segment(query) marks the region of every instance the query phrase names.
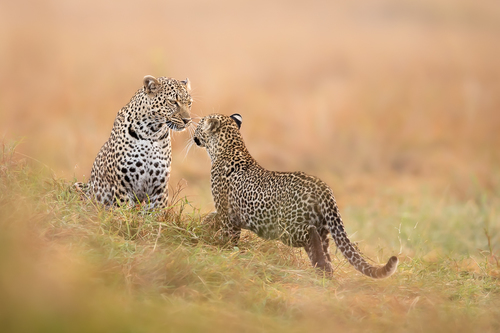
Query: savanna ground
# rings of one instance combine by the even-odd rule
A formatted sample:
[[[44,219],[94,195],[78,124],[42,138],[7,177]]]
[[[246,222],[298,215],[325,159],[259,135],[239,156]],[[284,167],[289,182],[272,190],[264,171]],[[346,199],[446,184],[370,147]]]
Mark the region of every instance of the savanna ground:
[[[289,332],[319,331],[500,332],[500,7],[496,1],[401,1],[279,2],[185,1],[181,3],[145,2],[70,1],[54,0],[0,2],[0,226],[0,323],[2,332],[284,331]],[[201,217],[213,209],[209,187],[209,159],[201,149],[185,150],[189,133],[173,133],[172,208],[161,214],[145,215],[135,208],[107,210],[82,200],[70,188],[71,182],[88,178],[93,159],[108,135],[117,111],[128,102],[146,74],[191,79],[195,101],[192,112],[200,117],[213,112],[243,114],[242,133],[252,154],[265,167],[276,170],[302,170],[326,180],[335,192],[348,233],[370,259],[380,264],[396,253],[402,264],[390,279],[375,281],[360,275],[337,253],[333,278],[325,278],[311,269],[304,252],[245,233],[238,249],[222,249],[214,243],[210,230],[201,223]]]

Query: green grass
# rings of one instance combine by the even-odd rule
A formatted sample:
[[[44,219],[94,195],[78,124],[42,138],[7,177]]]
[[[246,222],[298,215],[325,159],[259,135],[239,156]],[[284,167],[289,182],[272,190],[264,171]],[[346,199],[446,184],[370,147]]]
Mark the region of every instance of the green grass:
[[[105,209],[83,200],[71,188],[71,182],[54,178],[46,171],[40,170],[17,158],[12,147],[4,148],[0,161],[0,324],[3,332],[242,332],[368,331],[373,332],[401,331],[406,332],[495,332],[500,330],[500,266],[498,260],[499,222],[498,193],[478,192],[478,200],[463,202],[446,197],[436,198],[429,194],[414,198],[399,198],[392,191],[363,208],[345,207],[343,217],[353,238],[368,256],[381,263],[401,249],[399,270],[389,279],[376,281],[360,275],[338,254],[334,260],[336,268],[333,278],[326,278],[311,268],[304,252],[272,241],[264,241],[249,233],[244,233],[239,248],[225,249],[218,246],[209,227],[202,224],[200,212],[177,191],[171,208],[160,214],[144,214],[140,208]]]

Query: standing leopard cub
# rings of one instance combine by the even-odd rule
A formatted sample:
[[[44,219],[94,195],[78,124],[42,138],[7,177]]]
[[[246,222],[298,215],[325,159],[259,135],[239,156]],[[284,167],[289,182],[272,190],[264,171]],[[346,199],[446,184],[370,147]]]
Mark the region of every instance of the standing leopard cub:
[[[248,152],[239,130],[242,120],[241,115],[235,114],[230,117],[218,114],[213,114],[203,118],[196,128],[193,139],[197,145],[206,149],[211,159],[211,187],[216,211],[207,217],[216,220],[222,227],[222,234],[236,245],[240,237],[241,229],[248,229],[267,239],[279,239],[285,244],[296,247],[304,247],[313,266],[332,272],[328,234],[331,234],[338,248],[351,264],[360,272],[373,278],[384,278],[394,274],[399,260],[393,255],[385,266],[377,267],[368,264],[348,238],[332,191],[329,186],[319,179],[301,172],[281,172],[269,171],[261,167]]]
[[[189,80],[179,81],[173,78],[146,76],[143,80],[143,85],[132,98],[129,103],[118,112],[109,138],[101,148],[94,162],[88,184],[76,183],[75,187],[83,192],[89,197],[105,205],[116,205],[143,203],[150,209],[167,207],[168,199],[168,182],[170,173],[171,157],[171,147],[170,130],[182,131],[191,123],[190,112],[192,101]]]

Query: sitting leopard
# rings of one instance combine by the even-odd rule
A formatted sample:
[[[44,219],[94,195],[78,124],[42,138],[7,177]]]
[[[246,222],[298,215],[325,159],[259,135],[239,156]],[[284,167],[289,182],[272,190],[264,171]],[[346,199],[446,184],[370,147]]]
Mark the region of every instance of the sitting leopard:
[[[93,164],[88,184],[78,183],[74,186],[88,196],[105,205],[142,204],[148,209],[167,207],[168,198],[168,182],[170,173],[171,155],[171,147],[170,130],[182,131],[191,123],[190,110],[192,103],[189,80],[181,81],[171,78],[147,76],[143,78],[143,86],[137,91],[128,104],[119,111],[113,125],[110,137],[100,150]]]
[[[384,278],[394,274],[398,264],[398,258],[393,255],[385,266],[375,267],[366,262],[356,247],[348,238],[331,188],[319,179],[301,172],[281,172],[269,171],[260,166],[248,152],[239,130],[243,118],[236,113],[230,117],[218,114],[212,114],[201,119],[192,138],[197,145],[206,149],[211,160],[211,186],[216,212],[209,214],[206,218],[220,225],[223,236],[236,246],[242,229],[249,229],[265,239],[279,239],[285,244],[296,247],[304,247],[313,265],[327,272],[332,272],[328,234],[331,234],[338,248],[347,259],[358,271],[372,278]]]

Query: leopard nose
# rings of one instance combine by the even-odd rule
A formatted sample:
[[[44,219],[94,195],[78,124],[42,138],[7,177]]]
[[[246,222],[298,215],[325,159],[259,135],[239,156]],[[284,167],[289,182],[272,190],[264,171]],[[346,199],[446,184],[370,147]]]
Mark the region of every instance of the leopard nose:
[[[196,145],[200,146],[200,140],[196,137],[194,137],[194,141],[196,144]]]
[[[186,125],[191,122],[191,118],[182,118],[182,120]]]

